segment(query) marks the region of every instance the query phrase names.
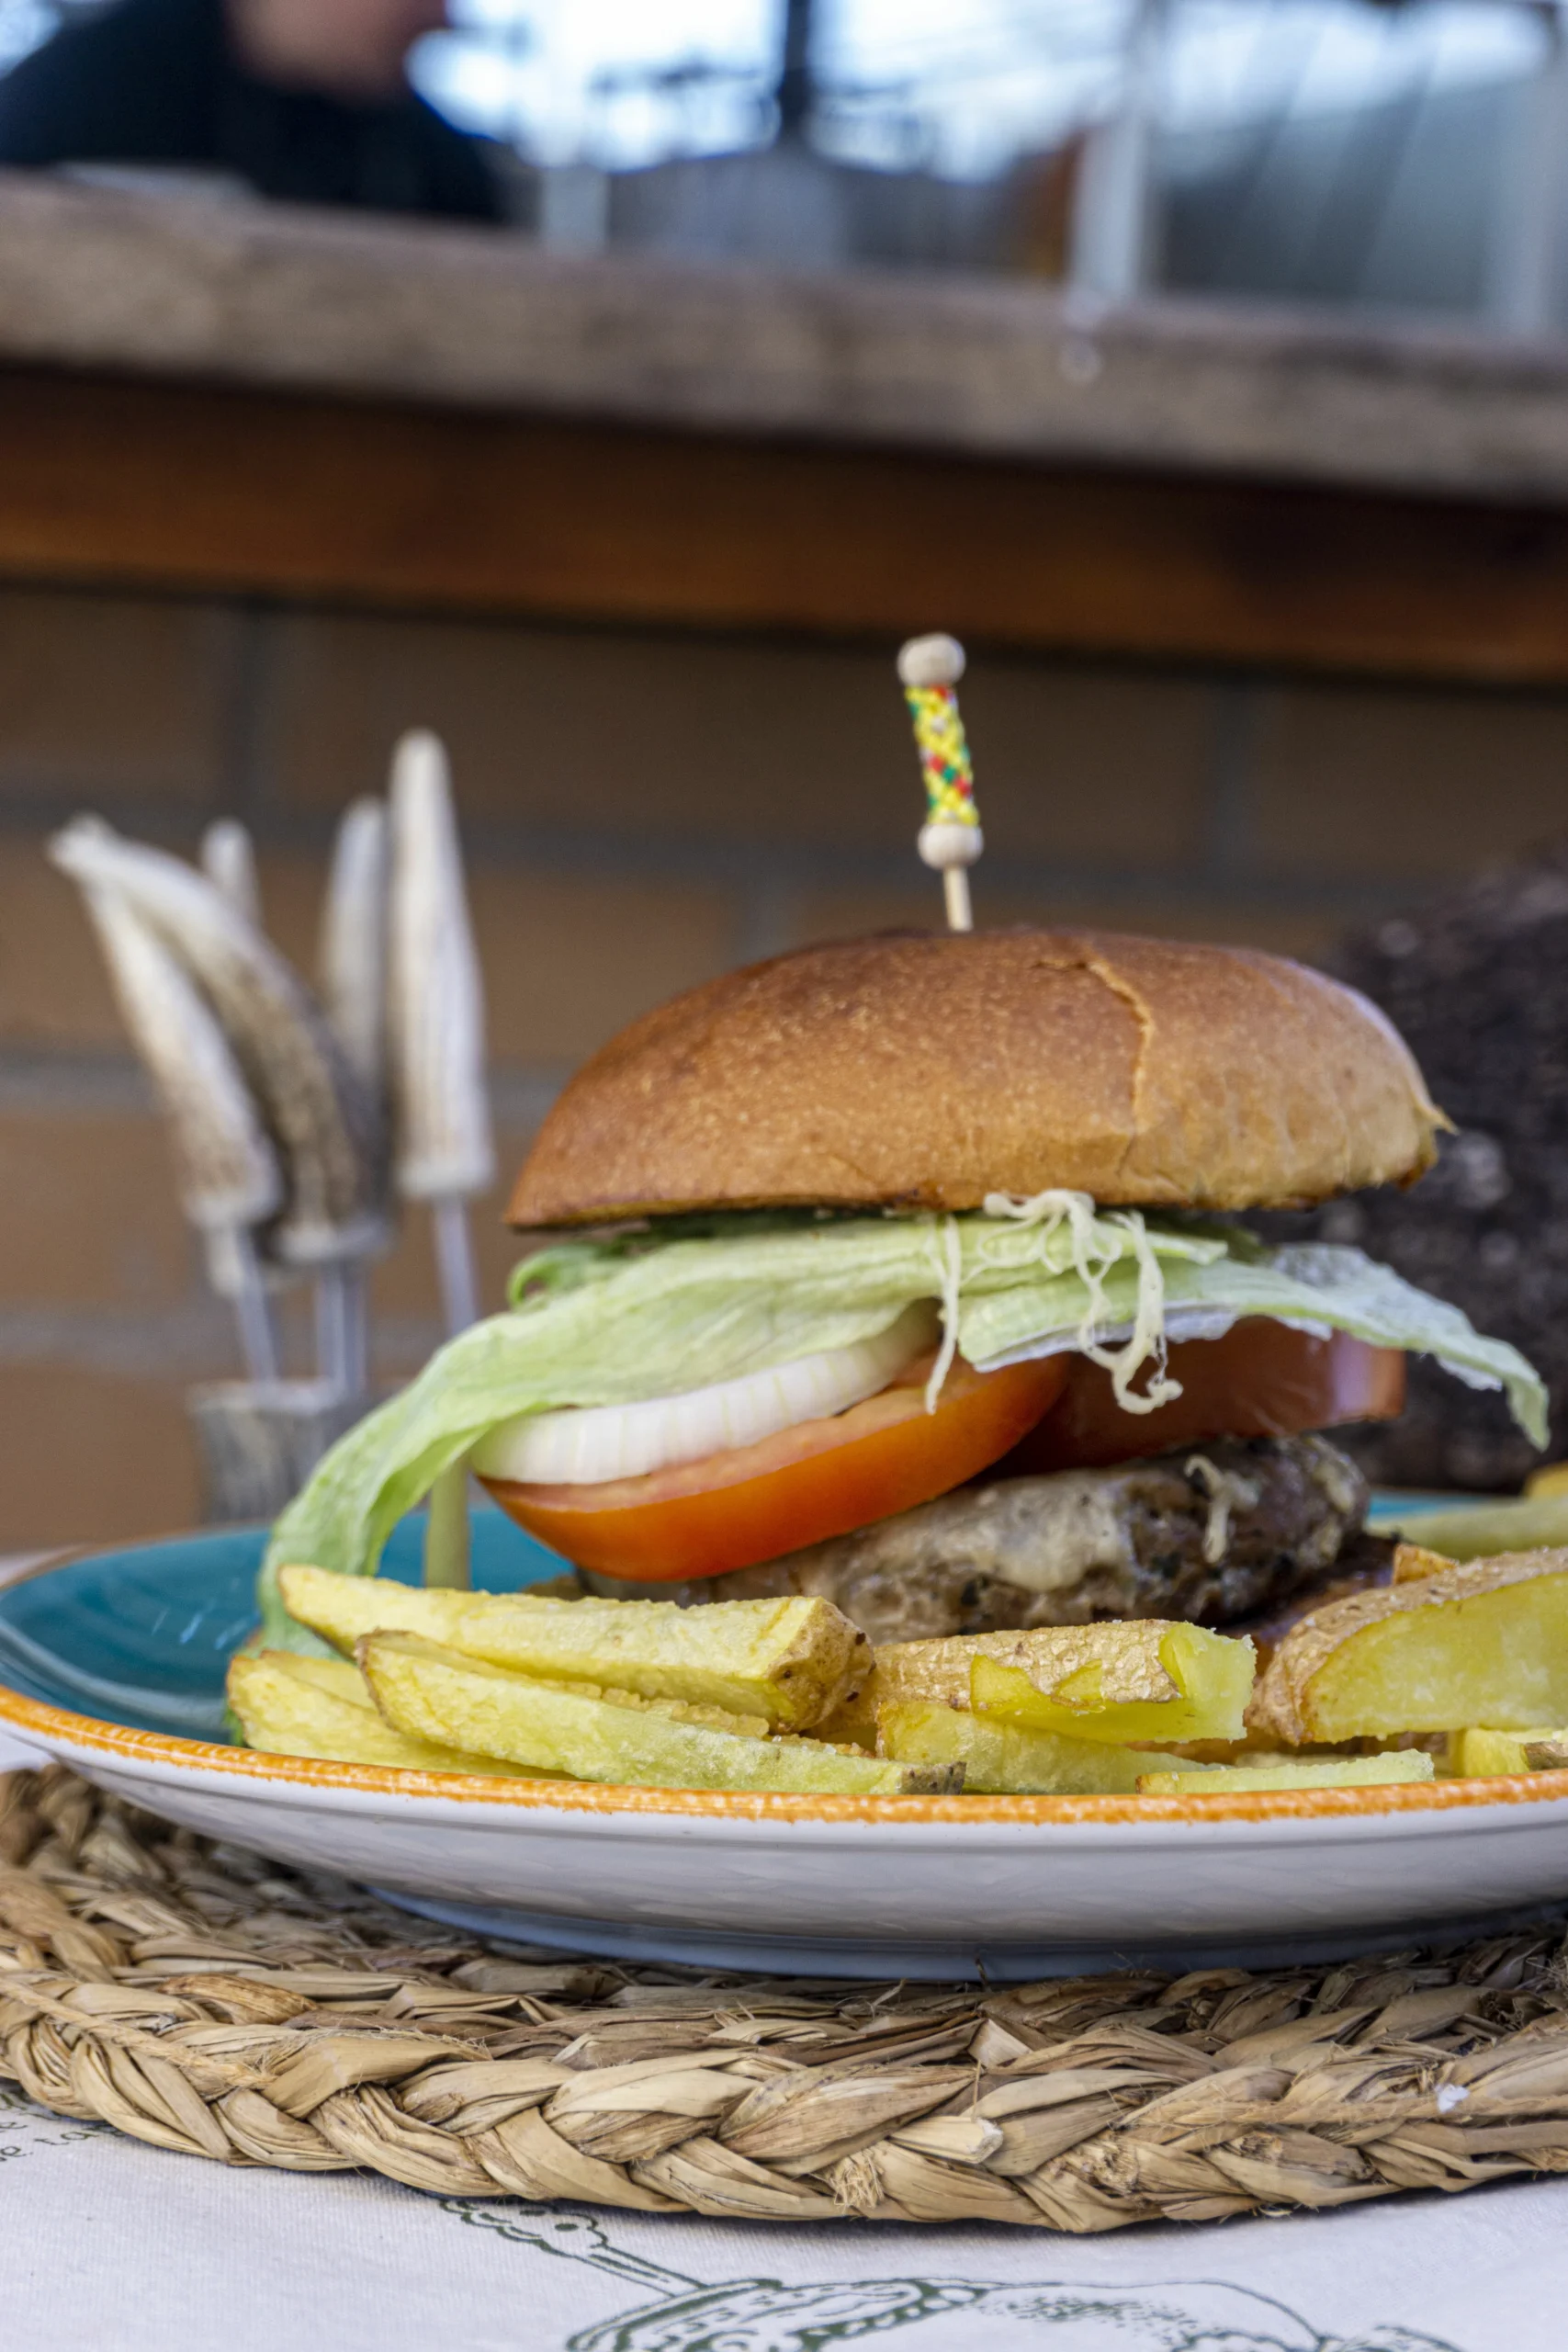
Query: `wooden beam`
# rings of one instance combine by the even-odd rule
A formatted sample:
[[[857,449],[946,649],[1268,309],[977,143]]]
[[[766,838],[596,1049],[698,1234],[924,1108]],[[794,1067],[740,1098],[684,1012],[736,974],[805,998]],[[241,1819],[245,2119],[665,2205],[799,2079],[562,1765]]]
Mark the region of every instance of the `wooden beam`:
[[[0,376],[0,573],[14,580],[101,582],[463,612],[892,636],[938,625],[983,641],[1044,650],[1525,684],[1568,681],[1568,513],[1253,483],[764,441],[16,369]]]

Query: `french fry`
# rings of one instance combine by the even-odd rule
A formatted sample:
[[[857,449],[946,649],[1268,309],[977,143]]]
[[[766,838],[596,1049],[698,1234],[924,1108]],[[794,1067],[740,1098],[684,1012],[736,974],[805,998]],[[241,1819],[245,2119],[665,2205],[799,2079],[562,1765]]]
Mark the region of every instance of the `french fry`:
[[[1398,1532],[1407,1543],[1464,1563],[1539,1548],[1568,1545],[1568,1494],[1555,1487],[1529,1493],[1518,1499],[1500,1499],[1411,1513],[1398,1521]]]
[[[373,1698],[356,1665],[350,1659],[298,1656],[292,1653],[261,1652],[252,1654],[270,1657],[276,1664],[285,1667],[297,1683],[312,1686],[344,1702],[354,1704],[373,1715],[377,1713]]]
[[[1250,1641],[1227,1638],[1185,1623],[1135,1621],[1085,1628],[1042,1629],[1014,1637],[1014,1653],[999,1656],[989,1649],[973,1656],[970,1672],[970,1703],[976,1713],[996,1716],[1022,1728],[1121,1745],[1137,1741],[1229,1740],[1240,1737],[1254,1676],[1254,1653]]]
[[[581,1682],[549,1681],[512,1673],[407,1633],[380,1631],[362,1639],[357,1655],[377,1704],[393,1727],[414,1738],[448,1742],[530,1769],[547,1768],[587,1781],[688,1789],[904,1795],[961,1787],[961,1774],[952,1767],[926,1768],[848,1752],[800,1736],[767,1738],[755,1728],[729,1728],[716,1711]]]
[[[1231,1767],[1201,1767],[1181,1775],[1162,1769],[1145,1773],[1137,1781],[1137,1792],[1145,1795],[1197,1795],[1407,1783],[1430,1781],[1434,1776],[1433,1758],[1422,1751],[1406,1749],[1366,1757],[1314,1759],[1260,1758],[1257,1764]]]
[[[876,1708],[869,1700],[870,1682],[851,1696],[820,1723],[812,1726],[812,1735],[829,1744],[860,1747],[867,1753],[875,1753],[877,1742]]]
[[[1249,1725],[1289,1747],[1487,1725],[1504,1731],[1568,1722],[1568,1549],[1510,1555],[1450,1569],[1330,1603],[1291,1631],[1273,1656],[1248,1710]]]
[[[791,1731],[814,1727],[870,1673],[871,1651],[863,1634],[830,1601],[802,1597],[716,1602],[693,1611],[669,1601],[564,1600],[406,1587],[389,1579],[344,1576],[304,1565],[283,1567],[279,1584],[288,1613],[347,1653],[370,1632],[409,1632],[494,1666],[556,1680],[580,1680],[762,1717],[768,1725]]]
[[[1455,1556],[1400,1540],[1394,1546],[1392,1580],[1395,1584],[1414,1582],[1442,1573],[1458,1564]]]
[[[229,1702],[250,1747],[270,1753],[422,1770],[520,1776],[522,1769],[398,1732],[378,1713],[357,1668],[349,1661],[309,1658],[284,1652],[264,1651],[237,1656],[230,1665],[227,1685]]]
[[[1196,1627],[1156,1621],[1121,1622],[941,1638],[878,1647],[873,1673],[857,1697],[833,1717],[832,1734],[871,1746],[881,1708],[920,1702],[1010,1715],[1038,1730],[1119,1745],[1134,1740],[1235,1739],[1242,1735],[1241,1711],[1253,1680],[1254,1655],[1250,1641],[1224,1638]],[[987,1661],[981,1682],[998,1700],[974,1701],[976,1662]],[[996,1681],[989,1673],[991,1664],[1015,1672],[1018,1681]]]
[[[916,1765],[962,1765],[965,1793],[1042,1794],[1132,1793],[1140,1784],[1139,1775],[1158,1769],[1173,1779],[1203,1769],[1158,1753],[1030,1730],[995,1717],[976,1715],[936,1702],[914,1701],[881,1708],[878,1718],[878,1746],[882,1754]]]
[[[1456,1777],[1513,1776],[1538,1770],[1568,1769],[1568,1727],[1539,1726],[1512,1731],[1485,1727],[1468,1727],[1450,1734],[1446,1760],[1446,1771]]]

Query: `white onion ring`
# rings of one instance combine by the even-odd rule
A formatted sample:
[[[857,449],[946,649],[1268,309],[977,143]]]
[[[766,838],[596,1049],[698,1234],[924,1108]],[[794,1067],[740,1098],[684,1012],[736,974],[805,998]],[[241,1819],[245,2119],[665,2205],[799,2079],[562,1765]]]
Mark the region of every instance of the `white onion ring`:
[[[921,1301],[880,1334],[845,1348],[823,1351],[759,1373],[677,1396],[619,1406],[580,1408],[520,1415],[490,1430],[473,1451],[470,1466],[480,1476],[518,1483],[589,1486],[635,1476],[751,1444],[807,1420],[837,1415],[883,1390],[908,1364],[936,1343],[940,1332],[934,1305]]]

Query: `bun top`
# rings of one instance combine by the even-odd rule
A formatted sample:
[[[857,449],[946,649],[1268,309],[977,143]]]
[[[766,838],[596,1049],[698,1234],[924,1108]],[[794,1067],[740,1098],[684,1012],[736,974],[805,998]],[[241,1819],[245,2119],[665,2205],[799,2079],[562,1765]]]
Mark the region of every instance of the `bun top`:
[[[1011,930],[973,934],[886,934],[805,949],[741,969],[687,992],[621,1031],[573,1078],[547,1116],[514,1190],[509,1221],[524,1227],[581,1225],[682,1210],[794,1204],[964,1210],[991,1193],[1074,1188],[1102,1203],[1216,1209],[1303,1206],[1363,1184],[1413,1181],[1433,1161],[1438,1113],[1407,1049],[1380,1011],[1355,991],[1300,965],[1258,952],[1091,933]]]

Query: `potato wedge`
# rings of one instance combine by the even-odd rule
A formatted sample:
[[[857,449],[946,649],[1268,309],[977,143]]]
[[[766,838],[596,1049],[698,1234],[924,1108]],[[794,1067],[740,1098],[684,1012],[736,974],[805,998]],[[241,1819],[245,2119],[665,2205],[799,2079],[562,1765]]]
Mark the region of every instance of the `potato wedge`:
[[[1082,1740],[1024,1728],[1000,1719],[954,1709],[938,1702],[915,1701],[881,1708],[878,1719],[879,1752],[905,1762],[925,1765],[963,1765],[965,1793],[1033,1794],[1133,1793],[1142,1773],[1160,1770],[1172,1778],[1203,1769],[1156,1752]]]
[[[868,1684],[832,1721],[833,1734],[870,1744],[880,1708],[927,1700],[962,1710],[972,1706],[976,1660],[1015,1671],[1018,1681],[996,1681],[985,1668],[986,1712],[1014,1715],[1036,1729],[1120,1745],[1141,1737],[1159,1742],[1241,1736],[1241,1711],[1253,1680],[1254,1653],[1249,1641],[1224,1638],[1192,1626],[1153,1621],[1122,1622],[942,1638],[879,1647]]]
[[[1400,1784],[1432,1781],[1434,1774],[1433,1758],[1423,1751],[1407,1749],[1366,1757],[1303,1760],[1279,1757],[1239,1767],[1201,1767],[1184,1775],[1159,1770],[1145,1773],[1137,1782],[1137,1793],[1147,1795],[1199,1795],[1263,1792],[1307,1788]]]
[[[1480,1724],[1508,1731],[1568,1721],[1568,1549],[1507,1555],[1366,1592],[1326,1605],[1290,1633],[1272,1657],[1248,1711],[1249,1724],[1291,1747],[1397,1734],[1459,1730]]]
[[[1074,1629],[1049,1629],[1100,1637],[1093,1649],[1049,1645],[1040,1631],[1014,1637],[1018,1646],[1011,1657],[982,1653],[971,1661],[970,1702],[976,1713],[999,1717],[1024,1728],[1120,1745],[1139,1741],[1229,1740],[1241,1736],[1256,1657],[1250,1641],[1227,1638],[1188,1624],[1147,1621]],[[1113,1645],[1102,1637],[1127,1637]]]
[[[845,1794],[905,1794],[956,1789],[962,1775],[953,1767],[925,1768],[843,1751],[797,1736],[772,1738],[716,1724],[711,1711],[579,1682],[552,1682],[511,1673],[411,1634],[383,1631],[363,1638],[357,1655],[377,1703],[389,1723],[411,1737],[450,1742],[532,1769],[549,1768],[581,1780],[632,1786]]]
[[[271,1753],[423,1770],[520,1776],[523,1770],[442,1744],[412,1737],[393,1728],[378,1711],[357,1667],[349,1661],[309,1658],[284,1652],[262,1651],[235,1657],[226,1678],[229,1702],[250,1747]]]
[[[1444,1769],[1455,1777],[1514,1776],[1537,1770],[1568,1769],[1568,1727],[1539,1726],[1509,1731],[1488,1727],[1469,1727],[1450,1734]]]
[[[870,1674],[871,1652],[864,1636],[830,1601],[800,1597],[717,1602],[692,1611],[669,1601],[581,1599],[573,1601],[411,1588],[384,1578],[347,1577],[308,1566],[288,1566],[280,1572],[280,1589],[288,1612],[346,1653],[372,1631],[407,1631],[495,1666],[551,1679],[581,1680],[763,1717],[769,1725],[792,1731],[814,1726]]]

